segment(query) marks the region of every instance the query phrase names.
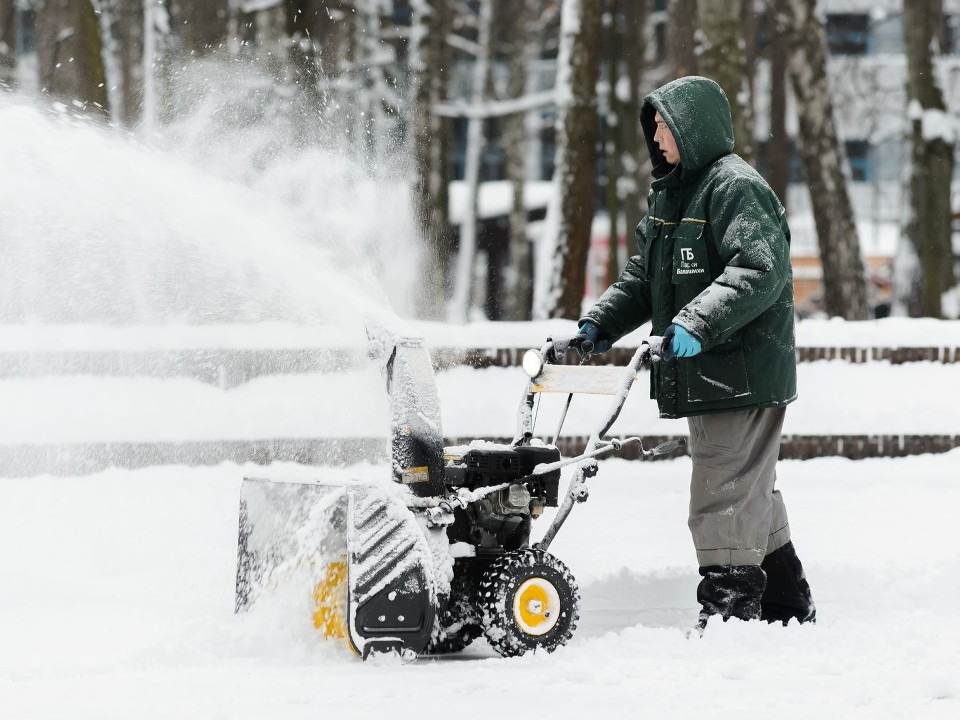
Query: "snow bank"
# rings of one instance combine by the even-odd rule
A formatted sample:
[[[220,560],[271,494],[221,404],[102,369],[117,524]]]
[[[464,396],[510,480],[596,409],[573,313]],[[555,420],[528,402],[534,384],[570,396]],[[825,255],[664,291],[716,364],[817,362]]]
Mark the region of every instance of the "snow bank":
[[[225,391],[197,381],[173,379],[66,377],[0,381],[0,405],[17,410],[0,415],[0,445],[124,441],[246,440],[278,438],[328,438],[385,437],[388,420],[387,399],[377,372],[370,368],[351,372],[264,377]],[[896,366],[880,363],[857,366],[837,361],[799,365],[800,399],[789,408],[784,432],[800,434],[848,433],[875,434],[960,433],[960,418],[954,401],[960,394],[960,377],[953,366],[925,363]],[[526,381],[518,368],[457,368],[438,374],[444,433],[451,437],[511,436],[515,430],[517,406]],[[658,419],[655,403],[649,399],[646,373],[635,384],[614,433],[686,434],[686,422]],[[588,434],[609,403],[605,397],[577,396],[564,426],[564,434]],[[538,430],[553,433],[564,398],[547,395],[540,402]]]
[[[249,440],[284,438],[385,438],[390,416],[383,382],[374,366],[346,372],[271,376],[259,378],[226,391],[198,381],[154,378],[60,377],[0,380],[0,406],[9,409],[0,416],[0,445],[129,441]],[[798,365],[799,399],[788,408],[784,430],[787,434],[960,434],[960,416],[955,403],[960,394],[960,375],[955,364],[915,363],[896,365],[879,362],[857,365],[839,361],[823,361]],[[516,429],[517,410],[527,379],[520,368],[458,368],[437,373],[444,435],[463,438],[512,436]],[[659,419],[656,405],[649,397],[649,377],[644,371],[637,381],[612,432],[626,434],[687,434],[686,421]],[[609,406],[608,397],[579,395],[574,400],[564,426],[564,434],[588,435]],[[566,396],[544,395],[540,402],[537,430],[552,436]]]

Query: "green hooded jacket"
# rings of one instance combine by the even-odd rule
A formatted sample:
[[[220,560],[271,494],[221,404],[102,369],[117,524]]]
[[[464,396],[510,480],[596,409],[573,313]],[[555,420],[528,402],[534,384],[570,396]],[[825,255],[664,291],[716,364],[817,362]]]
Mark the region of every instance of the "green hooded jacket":
[[[640,252],[629,260],[622,274],[581,321],[589,320],[599,325],[601,337],[614,342],[651,319],[653,335],[662,335],[672,322],[683,326],[701,341],[702,353],[691,358],[676,358],[656,364],[651,374],[651,394],[658,401],[661,417],[674,418],[746,408],[782,406],[797,398],[792,274],[789,247],[790,235],[781,203],[763,178],[733,151],[734,141],[729,103],[720,86],[708,79],[690,76],[668,83],[645,98],[640,117],[653,165],[654,180],[648,198],[648,213],[635,229]],[[678,145],[680,164],[669,165],[654,140],[656,111],[665,120]]]

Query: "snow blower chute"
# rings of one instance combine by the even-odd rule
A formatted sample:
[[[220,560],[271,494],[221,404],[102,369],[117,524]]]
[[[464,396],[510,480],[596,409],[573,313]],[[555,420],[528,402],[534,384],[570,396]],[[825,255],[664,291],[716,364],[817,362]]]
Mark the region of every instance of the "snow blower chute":
[[[391,403],[392,484],[285,482],[246,478],[241,490],[236,597],[236,611],[243,611],[267,596],[287,591],[304,600],[318,633],[347,641],[361,657],[387,652],[410,656],[458,652],[482,634],[499,655],[514,656],[537,650],[553,651],[572,636],[579,614],[579,592],[570,571],[547,549],[575,503],[587,499],[586,480],[598,472],[597,457],[636,441],[647,456],[670,452],[684,443],[681,439],[644,451],[640,439],[602,440],[621,410],[641,364],[658,359],[659,337],[642,344],[626,368],[560,365],[564,352],[584,342],[582,337],[548,340],[541,350],[529,350],[523,361],[529,380],[520,406],[517,436],[509,446],[478,440],[460,447],[443,447],[438,396],[429,353],[421,339],[395,336],[380,330],[371,333],[371,355],[381,363]],[[612,395],[610,407],[581,455],[563,460],[557,447],[534,438],[536,399],[548,391],[568,394],[584,393]],[[531,524],[549,507],[560,507],[540,542],[530,545]],[[575,465],[575,472],[561,503],[559,487],[562,466]]]

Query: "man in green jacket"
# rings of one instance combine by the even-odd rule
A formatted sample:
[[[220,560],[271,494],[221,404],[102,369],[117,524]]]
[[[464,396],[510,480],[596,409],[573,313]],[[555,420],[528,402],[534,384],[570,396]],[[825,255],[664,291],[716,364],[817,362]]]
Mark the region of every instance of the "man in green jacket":
[[[651,391],[664,418],[688,418],[693,466],[689,521],[702,577],[698,590],[701,631],[711,615],[773,621],[814,621],[815,611],[810,589],[793,546],[783,500],[774,485],[785,406],[796,398],[796,373],[793,294],[789,246],[790,235],[782,205],[763,178],[735,153],[730,106],[720,86],[705,77],[685,77],[662,86],[645,98],[640,117],[653,165],[654,180],[648,199],[648,213],[635,230],[639,248],[618,279],[581,321],[581,330],[600,352],[650,319],[653,334],[664,336],[665,359],[651,369]]]

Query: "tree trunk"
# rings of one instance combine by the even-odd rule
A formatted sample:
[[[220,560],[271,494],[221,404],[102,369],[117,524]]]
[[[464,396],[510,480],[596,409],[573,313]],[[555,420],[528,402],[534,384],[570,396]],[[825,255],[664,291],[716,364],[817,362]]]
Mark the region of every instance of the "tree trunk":
[[[418,315],[427,319],[444,319],[450,280],[451,233],[448,220],[448,194],[449,172],[447,161],[449,146],[449,122],[434,112],[432,107],[446,99],[446,82],[449,53],[446,37],[449,27],[449,9],[446,0],[416,0],[413,4],[413,27],[418,28],[411,41],[410,56],[410,72],[413,99],[411,117],[415,167],[414,200],[424,246],[423,281],[419,286],[420,294],[417,300]]]
[[[907,92],[911,155],[909,170],[909,209],[903,233],[912,245],[918,262],[907,287],[897,288],[898,299],[904,300],[910,316],[942,317],[942,295],[955,285],[951,237],[952,212],[950,199],[954,146],[954,120],[947,115],[942,93],[937,83],[933,65],[934,43],[938,44],[942,14],[942,0],[927,0],[923,2],[905,2],[903,10],[904,32],[908,66]]]
[[[484,118],[471,116],[468,120],[464,180],[467,196],[464,214],[460,224],[460,238],[457,259],[456,278],[450,312],[450,320],[463,322],[468,319],[473,287],[473,269],[477,246],[478,202],[481,156],[485,145],[484,128]],[[491,0],[480,0],[478,24],[477,56],[474,60],[471,105],[477,108],[483,102],[488,78],[492,9]]]
[[[295,113],[293,119],[295,126],[293,130],[302,145],[311,145],[319,140],[320,115],[323,104],[323,98],[320,85],[321,79],[319,39],[322,35],[322,23],[327,17],[326,11],[313,0],[287,0],[285,9],[287,57],[291,68],[295,97],[299,112]]]
[[[767,150],[768,182],[785,208],[787,204],[787,194],[790,176],[790,161],[791,157],[789,137],[787,133],[786,120],[787,74],[787,49],[783,42],[771,42],[770,47],[770,101],[769,120],[770,126]]]
[[[618,183],[622,172],[620,161],[622,155],[621,146],[622,128],[620,124],[623,116],[622,105],[618,96],[618,90],[623,52],[623,40],[621,34],[621,0],[606,0],[603,31],[608,94],[607,100],[608,110],[605,120],[603,153],[605,161],[605,202],[609,225],[609,230],[606,284],[613,282],[619,275],[620,199],[618,189]]]
[[[16,0],[0,0],[0,90],[13,88],[15,84],[17,42],[16,29],[17,16],[16,11]]]
[[[742,44],[742,75],[741,94],[738,105],[741,116],[743,139],[737,141],[739,145],[738,153],[752,165],[756,164],[758,152],[755,122],[756,114],[755,91],[758,55],[756,42],[758,29],[757,8],[758,0],[742,0],[740,40]]]
[[[504,119],[503,145],[505,158],[505,174],[512,187],[512,201],[509,220],[509,263],[505,271],[507,287],[513,289],[506,294],[505,301],[507,318],[516,322],[531,319],[533,295],[533,276],[530,246],[527,236],[527,214],[523,199],[525,181],[526,135],[526,117],[524,113],[516,113]],[[503,53],[508,59],[507,98],[518,98],[526,94],[529,69],[536,54],[531,27],[538,0],[520,0],[512,3],[497,3],[496,10],[500,16],[496,27],[502,28],[504,42]]]
[[[698,67],[696,47],[697,9],[698,0],[670,0],[669,7],[668,31],[669,35],[669,49],[673,74],[673,78],[681,77],[698,73]]]
[[[374,160],[385,155],[391,147],[392,139],[396,134],[396,115],[399,105],[399,98],[395,91],[395,85],[388,70],[395,58],[393,47],[384,41],[384,18],[381,14],[381,1],[356,3],[355,43],[357,55],[357,61],[353,70],[358,94],[358,107],[362,114],[355,123],[359,156]]]
[[[753,161],[752,119],[746,100],[744,71],[745,59],[741,48],[743,37],[741,30],[743,18],[743,5],[741,0],[698,0],[698,18],[703,44],[698,59],[698,73],[716,81],[724,91],[730,103],[733,120],[736,153],[749,162]]]
[[[108,111],[105,73],[101,51],[101,43],[98,20],[90,0],[46,0],[37,11],[38,72],[41,91],[71,107],[93,115],[107,117]]]
[[[118,0],[117,9],[117,21],[120,81],[120,107],[115,109],[116,118],[125,126],[133,127],[142,119],[143,108],[144,80],[144,0]]]
[[[788,48],[788,72],[796,99],[804,173],[810,189],[823,273],[825,310],[828,314],[851,320],[867,319],[867,306],[864,274],[854,216],[843,166],[846,160],[837,135],[834,111],[826,69],[826,42],[823,27],[815,13],[816,0],[774,0],[779,41]]]
[[[622,48],[627,82],[626,96],[622,98],[622,112],[620,118],[621,157],[623,201],[628,247],[632,241],[633,229],[646,210],[646,198],[651,176],[647,149],[639,119],[643,94],[640,87],[647,44],[648,0],[626,0],[623,5]]]
[[[185,55],[202,56],[211,53],[222,47],[227,38],[229,10],[228,8],[229,0],[173,0],[171,11],[177,29],[175,33],[180,39],[180,49]]]
[[[598,79],[601,20],[603,0],[565,0],[562,7],[561,36],[557,76],[557,143],[554,191],[543,233],[538,276],[538,316],[578,319],[582,308],[586,267],[595,203],[597,153],[597,113],[596,84]]]

